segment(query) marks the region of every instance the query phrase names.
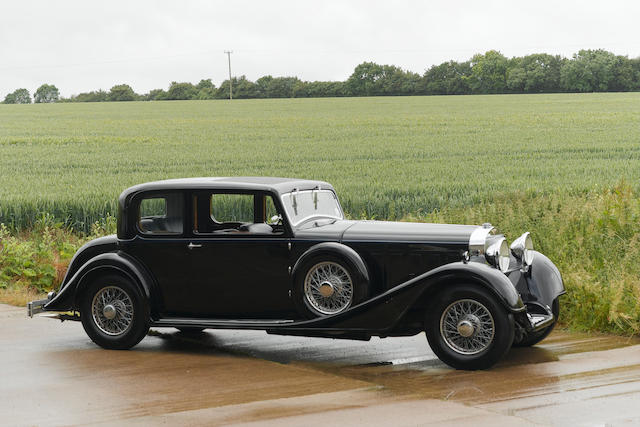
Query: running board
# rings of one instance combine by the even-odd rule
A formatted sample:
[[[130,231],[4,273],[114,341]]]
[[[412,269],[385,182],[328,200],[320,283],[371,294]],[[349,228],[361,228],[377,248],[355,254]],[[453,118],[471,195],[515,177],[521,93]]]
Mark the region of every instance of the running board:
[[[254,329],[258,330],[265,329],[276,326],[294,324],[295,320],[283,319],[209,319],[187,318],[162,318],[151,322],[151,326],[158,327],[172,327],[176,328],[183,327],[193,327],[217,329]]]

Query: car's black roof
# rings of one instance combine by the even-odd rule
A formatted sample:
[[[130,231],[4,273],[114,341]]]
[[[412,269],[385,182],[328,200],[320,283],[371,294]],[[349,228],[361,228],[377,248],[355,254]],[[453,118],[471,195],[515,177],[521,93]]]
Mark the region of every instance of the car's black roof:
[[[228,190],[248,190],[269,191],[281,194],[289,192],[295,189],[302,190],[307,190],[319,187],[323,189],[333,189],[332,185],[326,182],[322,181],[288,178],[269,177],[203,177],[199,178],[188,178],[172,179],[150,182],[136,185],[124,190],[120,197],[121,201],[125,199],[130,195],[142,191],[197,189]]]

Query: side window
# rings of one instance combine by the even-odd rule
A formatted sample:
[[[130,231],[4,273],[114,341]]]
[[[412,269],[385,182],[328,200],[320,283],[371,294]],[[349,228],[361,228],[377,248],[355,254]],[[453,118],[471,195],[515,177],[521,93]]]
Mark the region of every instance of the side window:
[[[278,211],[271,195],[259,192],[251,194],[231,193],[208,193],[202,192],[193,196],[194,216],[194,233],[199,234],[207,234],[229,236],[265,236],[280,235],[285,233],[282,217]]]
[[[138,227],[143,234],[182,234],[183,230],[183,199],[181,194],[168,194],[148,197],[142,199],[139,206]]]
[[[254,223],[254,196],[250,194],[212,194],[210,201],[210,207],[211,219],[217,223],[227,223],[231,222],[250,223]]]

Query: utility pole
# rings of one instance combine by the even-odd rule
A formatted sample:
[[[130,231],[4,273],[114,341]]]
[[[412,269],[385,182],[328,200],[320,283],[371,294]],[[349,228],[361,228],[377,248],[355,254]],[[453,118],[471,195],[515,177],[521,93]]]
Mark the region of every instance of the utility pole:
[[[226,51],[223,53],[227,54],[228,58],[229,76],[229,88],[230,100],[232,100],[232,84],[231,69],[230,54],[234,52],[231,51]]]

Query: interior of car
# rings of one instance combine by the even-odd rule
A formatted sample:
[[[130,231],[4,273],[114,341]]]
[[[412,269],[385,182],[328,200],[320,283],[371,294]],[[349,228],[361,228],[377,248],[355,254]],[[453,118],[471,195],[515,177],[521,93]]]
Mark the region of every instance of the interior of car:
[[[139,220],[138,225],[140,230],[145,234],[181,234],[183,231],[183,196],[180,194],[165,194],[165,195],[149,197],[141,200],[139,210]]]
[[[220,193],[208,192],[194,195],[194,231],[199,234],[224,234],[228,233],[235,234],[270,235],[284,233],[281,217],[270,194],[262,193]]]

